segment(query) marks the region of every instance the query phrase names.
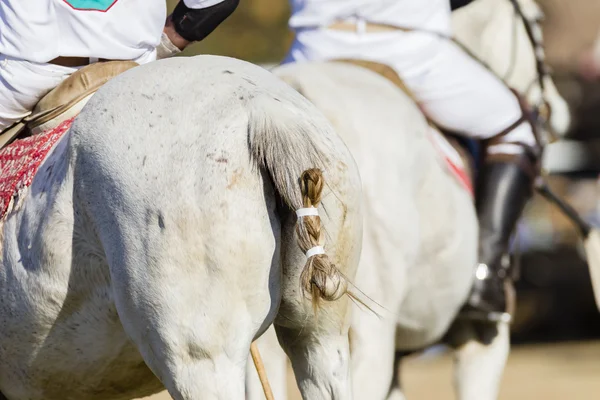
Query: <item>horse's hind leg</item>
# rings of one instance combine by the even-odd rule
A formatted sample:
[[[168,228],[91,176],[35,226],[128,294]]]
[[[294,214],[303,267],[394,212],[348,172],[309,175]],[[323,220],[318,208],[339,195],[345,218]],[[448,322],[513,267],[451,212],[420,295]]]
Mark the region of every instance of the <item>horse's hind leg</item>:
[[[394,374],[394,358],[396,342],[396,320],[392,318],[381,318],[364,310],[354,310],[352,326],[350,333],[352,375],[353,383],[353,394],[356,399],[386,400]]]
[[[128,333],[136,344],[145,362],[165,386],[173,399],[180,400],[240,400],[244,399],[244,375],[251,341],[257,330],[257,326],[246,310],[247,304],[234,293],[237,291],[210,279],[208,284],[198,284],[208,277],[201,279],[194,274],[171,279],[158,285],[148,284],[143,293],[139,304],[118,304],[119,316]]]
[[[196,229],[176,237],[164,234],[161,241],[153,241],[145,246],[127,246],[128,255],[112,262],[111,271],[119,316],[127,333],[137,346],[144,360],[175,400],[244,400],[245,371],[251,343],[261,327],[268,324],[269,314],[274,316],[278,298],[279,279],[278,258],[275,251],[275,237],[262,234],[259,226],[238,224],[230,229],[213,230],[214,240],[210,246],[203,246]],[[245,235],[248,231],[257,233],[251,236]],[[196,223],[190,223],[190,228],[198,227]],[[222,240],[221,235],[228,238],[229,242]],[[164,224],[169,229],[169,220]]]
[[[510,344],[510,326],[504,322],[498,322],[497,324],[475,323],[468,321],[457,321],[451,329],[448,335],[448,341],[454,348],[454,385],[458,400],[494,400],[498,398],[499,388],[509,352]],[[486,337],[490,340],[488,344]]]
[[[278,326],[276,330],[286,352],[292,363],[298,385],[303,398],[313,400],[352,399],[349,365],[349,352],[347,336],[343,334],[343,329],[336,332],[321,331],[310,327],[305,330],[299,329],[294,329]]]

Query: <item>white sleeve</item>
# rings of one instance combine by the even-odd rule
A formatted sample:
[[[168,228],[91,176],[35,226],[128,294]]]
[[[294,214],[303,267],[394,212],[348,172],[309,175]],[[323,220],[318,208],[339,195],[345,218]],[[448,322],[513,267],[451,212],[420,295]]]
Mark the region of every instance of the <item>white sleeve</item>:
[[[223,2],[225,0],[182,0],[187,7],[194,9],[198,9],[207,8]]]

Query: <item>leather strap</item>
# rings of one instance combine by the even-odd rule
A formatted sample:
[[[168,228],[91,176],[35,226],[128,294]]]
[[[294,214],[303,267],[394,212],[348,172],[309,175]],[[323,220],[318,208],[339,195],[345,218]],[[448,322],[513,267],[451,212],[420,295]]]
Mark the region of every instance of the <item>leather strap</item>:
[[[26,127],[26,123],[22,120],[14,124],[6,129],[0,133],[0,149],[4,148],[19,136],[23,132]]]
[[[60,56],[48,62],[50,64],[62,66],[67,67],[80,67],[92,64],[90,58],[86,57],[66,57]],[[97,61],[102,62],[110,61],[112,60],[102,58]]]
[[[0,150],[7,146],[11,143],[21,135],[27,133],[26,130],[28,122],[34,119],[43,117],[43,116],[56,110],[48,110],[41,113],[36,114],[30,113],[29,115],[0,132]]]
[[[500,141],[498,140],[492,140],[495,139],[500,138],[507,135],[523,123],[527,122],[527,118],[523,115],[522,116],[518,118],[515,122],[505,129],[499,133],[493,136],[490,140],[494,142],[500,143]]]
[[[541,164],[537,155],[533,154],[528,147],[520,143],[512,143],[521,145],[525,150],[525,152],[521,154],[510,154],[494,153],[486,155],[485,160],[485,164],[494,164],[499,163],[510,164],[514,164],[518,166],[520,170],[524,172],[532,181],[539,175],[541,168]]]
[[[522,168],[530,175],[536,176],[539,169],[539,165],[540,154],[543,147],[537,129],[534,117],[525,99],[515,90],[511,88],[511,90],[518,99],[522,114],[520,118],[504,130],[483,142],[486,148],[493,145],[506,144],[512,144],[521,146],[533,164],[533,168],[528,167]],[[501,139],[523,123],[529,123],[536,141],[536,146],[532,147],[520,142],[506,142]],[[495,155],[487,155],[485,161],[496,162],[496,161],[505,162],[515,158],[514,155],[493,154]],[[524,166],[521,160],[517,163]]]
[[[414,29],[385,24],[375,23],[366,22],[363,24],[356,22],[347,22],[339,21],[331,24],[327,26],[327,29],[342,31],[355,32],[360,32],[360,31],[368,33],[383,32],[390,32],[397,31],[410,32]]]

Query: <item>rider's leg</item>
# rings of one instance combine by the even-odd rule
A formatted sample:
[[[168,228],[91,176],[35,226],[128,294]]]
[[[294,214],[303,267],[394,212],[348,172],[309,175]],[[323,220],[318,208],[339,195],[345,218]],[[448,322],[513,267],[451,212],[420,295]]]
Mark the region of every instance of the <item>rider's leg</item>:
[[[66,67],[50,64],[43,64],[30,62],[5,56],[0,54],[0,132],[25,117],[42,97],[59,84],[63,80],[77,69]]]
[[[424,79],[407,79],[406,83],[414,92],[426,114],[439,125],[447,129],[484,140],[485,153],[478,184],[477,204],[480,227],[479,264],[476,271],[475,284],[462,315],[483,320],[507,319],[506,285],[510,285],[508,267],[502,262],[503,256],[507,251],[509,239],[527,201],[532,194],[532,182],[538,172],[538,151],[533,127],[524,117],[524,112],[518,99],[502,82],[452,43],[447,42],[441,45],[436,58],[438,63],[429,68]]]

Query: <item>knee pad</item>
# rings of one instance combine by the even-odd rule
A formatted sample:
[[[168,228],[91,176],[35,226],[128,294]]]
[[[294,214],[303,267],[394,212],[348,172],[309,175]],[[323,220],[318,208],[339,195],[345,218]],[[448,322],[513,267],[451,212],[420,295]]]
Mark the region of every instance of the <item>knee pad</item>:
[[[213,31],[228,17],[232,14],[239,4],[239,0],[225,0],[210,7],[199,9],[193,9],[186,6],[183,0],[180,0],[172,15],[172,19],[176,31],[180,36],[189,41],[201,41]]]

